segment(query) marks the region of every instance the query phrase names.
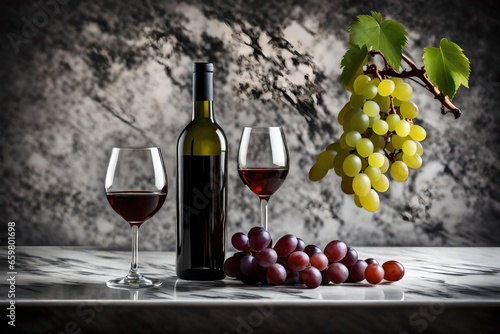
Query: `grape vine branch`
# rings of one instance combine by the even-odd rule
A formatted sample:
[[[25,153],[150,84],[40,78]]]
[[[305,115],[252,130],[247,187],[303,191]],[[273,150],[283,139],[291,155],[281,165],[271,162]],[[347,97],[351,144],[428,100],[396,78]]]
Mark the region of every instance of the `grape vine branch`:
[[[399,72],[393,69],[388,63],[386,58],[382,52],[378,50],[369,50],[369,55],[373,57],[377,55],[383,59],[384,63],[384,68],[380,71],[376,65],[377,64],[370,64],[364,72],[366,74],[373,74],[381,80],[387,77],[412,78],[417,78],[422,81],[422,85],[435,96],[435,98],[441,102],[441,113],[445,114],[451,111],[456,119],[460,117],[462,113],[461,113],[460,109],[455,106],[446,95],[439,91],[439,89],[427,78],[425,67],[418,68],[414,62],[407,56],[403,54],[402,59],[410,68],[410,70],[403,70]],[[444,109],[445,106],[447,110]]]

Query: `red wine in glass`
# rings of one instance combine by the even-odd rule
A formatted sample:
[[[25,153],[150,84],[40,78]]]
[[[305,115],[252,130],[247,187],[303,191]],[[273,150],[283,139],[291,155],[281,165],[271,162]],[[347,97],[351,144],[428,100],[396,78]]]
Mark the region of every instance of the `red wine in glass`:
[[[240,177],[244,184],[248,186],[252,192],[254,192],[259,198],[268,199],[279,189],[285,180],[288,173],[288,168],[240,168],[239,173]]]
[[[166,193],[147,191],[124,191],[120,192],[110,192],[106,194],[107,199],[114,211],[124,218],[131,225],[135,225],[139,226],[154,215],[162,206],[166,198]]]
[[[138,262],[138,232],[141,225],[155,215],[165,202],[168,188],[167,176],[160,148],[156,147],[116,147],[112,149],[105,179],[105,187],[106,197],[113,210],[129,223],[132,233],[132,259],[128,275],[107,281],[107,287],[126,289],[133,289],[157,286],[162,284],[161,280],[154,278],[146,277],[140,273]]]
[[[238,152],[238,169],[240,177],[244,184],[255,194],[259,197],[261,210],[261,224],[263,228],[267,230],[268,214],[268,202],[270,198],[281,186],[288,175],[289,165],[289,154],[283,129],[280,127],[245,127],[241,135]]]

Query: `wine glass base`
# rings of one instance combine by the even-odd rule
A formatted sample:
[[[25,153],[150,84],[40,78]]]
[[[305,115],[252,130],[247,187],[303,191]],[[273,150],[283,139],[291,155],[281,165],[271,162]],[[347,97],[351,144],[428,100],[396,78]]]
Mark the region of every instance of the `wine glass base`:
[[[161,285],[162,281],[158,279],[144,277],[136,278],[132,279],[126,276],[126,277],[114,279],[107,281],[107,286],[111,288],[128,289],[135,289],[153,287],[157,287]]]

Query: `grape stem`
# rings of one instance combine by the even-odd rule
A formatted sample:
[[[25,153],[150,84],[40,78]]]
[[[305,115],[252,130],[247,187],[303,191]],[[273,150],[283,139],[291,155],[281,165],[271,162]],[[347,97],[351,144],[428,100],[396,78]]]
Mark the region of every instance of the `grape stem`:
[[[378,54],[384,60],[384,69],[379,70],[375,64],[370,64],[364,72],[366,74],[371,74],[382,80],[382,78],[389,76],[389,77],[410,78],[408,79],[416,78],[420,79],[426,89],[436,97],[434,98],[441,102],[441,113],[444,114],[451,112],[456,119],[460,117],[462,113],[450,100],[446,95],[439,91],[439,90],[428,78],[424,67],[419,69],[413,61],[407,56],[403,54],[402,57],[403,61],[410,67],[410,70],[404,70],[399,72],[394,69],[388,64],[387,60],[382,52],[377,50],[370,50],[369,55],[373,57]],[[444,107],[446,107],[446,111]]]

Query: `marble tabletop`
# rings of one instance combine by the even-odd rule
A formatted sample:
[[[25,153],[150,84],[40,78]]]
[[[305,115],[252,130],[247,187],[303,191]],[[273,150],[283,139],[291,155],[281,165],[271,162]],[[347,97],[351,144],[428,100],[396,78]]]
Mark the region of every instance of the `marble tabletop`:
[[[406,269],[406,275],[401,281],[374,285],[364,283],[321,286],[315,289],[308,289],[302,285],[265,286],[260,284],[251,286],[230,278],[212,282],[199,282],[178,280],[175,275],[175,253],[143,251],[138,254],[142,273],[162,279],[162,287],[131,291],[107,288],[106,280],[124,275],[128,271],[130,252],[81,247],[24,246],[16,249],[15,275],[7,269],[7,251],[4,247],[0,256],[0,264],[4,266],[2,282],[15,276],[15,298],[10,298],[6,290],[0,297],[2,309],[15,299],[16,315],[16,329],[32,333],[70,333],[152,329],[148,331],[240,333],[292,331],[303,326],[323,332],[388,332],[405,333],[440,332],[496,333],[500,327],[493,317],[500,309],[500,248],[368,247],[356,247],[361,258],[373,257],[382,262],[393,259],[402,262]]]

